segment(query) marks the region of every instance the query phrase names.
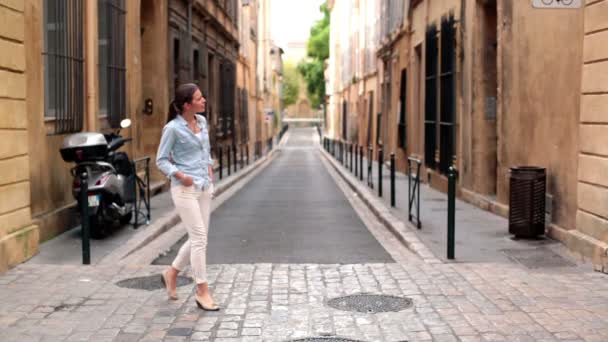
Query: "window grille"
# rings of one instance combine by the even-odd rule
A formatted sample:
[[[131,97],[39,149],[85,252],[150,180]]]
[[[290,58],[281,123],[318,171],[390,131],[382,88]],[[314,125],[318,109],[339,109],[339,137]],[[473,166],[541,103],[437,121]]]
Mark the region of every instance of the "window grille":
[[[372,140],[372,136],[373,116],[373,107],[374,95],[373,91],[369,91],[369,102],[368,123],[368,129],[367,136],[368,134],[367,142],[367,146],[371,145]]]
[[[455,129],[456,106],[455,65],[456,54],[455,45],[455,33],[454,18],[451,14],[450,16],[442,18],[441,25],[441,74],[440,97],[441,95],[440,110],[440,162],[439,169],[442,173],[447,174],[448,168],[451,166],[454,155]]]
[[[44,15],[44,48],[42,53],[44,61],[44,116],[46,120],[52,120],[54,124],[52,134],[63,134],[81,131],[83,124],[85,95],[84,90],[84,0],[44,0],[43,7]]]
[[[407,73],[406,69],[402,69],[401,76],[400,90],[399,103],[399,114],[398,135],[398,139],[399,147],[404,148],[406,147],[406,135],[407,117],[406,108],[407,77]]]
[[[342,110],[342,137],[344,140],[348,140],[348,135],[347,137],[348,131],[348,106],[346,101],[343,101]]]
[[[126,33],[125,16],[126,12],[125,7],[125,0],[98,0],[98,6],[99,18],[98,22],[99,46],[99,111],[100,115],[107,115],[110,127],[115,128],[119,127],[120,121],[126,117],[126,66],[125,49]]]
[[[435,168],[435,155],[437,135],[437,87],[438,47],[437,30],[435,24],[427,28],[426,37],[426,49],[425,62],[426,66],[425,79],[425,165],[432,168]]]

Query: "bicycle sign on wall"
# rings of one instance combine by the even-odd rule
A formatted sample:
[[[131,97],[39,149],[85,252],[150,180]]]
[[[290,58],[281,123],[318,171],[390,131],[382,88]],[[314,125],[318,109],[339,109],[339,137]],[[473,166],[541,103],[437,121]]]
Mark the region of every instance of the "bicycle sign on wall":
[[[581,7],[582,0],[531,0],[533,8],[557,9],[577,9]]]

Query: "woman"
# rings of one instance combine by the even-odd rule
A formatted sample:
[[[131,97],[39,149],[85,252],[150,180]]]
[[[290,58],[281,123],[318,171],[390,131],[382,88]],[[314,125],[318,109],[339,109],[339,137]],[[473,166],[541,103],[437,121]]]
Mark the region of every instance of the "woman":
[[[197,113],[205,111],[206,101],[201,92],[195,84],[183,84],[176,88],[175,97],[170,106],[168,122],[164,127],[157,155],[156,163],[161,172],[171,179],[171,195],[179,215],[187,230],[189,239],[180,249],[171,266],[161,274],[161,279],[167,290],[169,299],[177,300],[176,287],[177,276],[190,262],[196,284],[196,302],[199,308],[209,311],[216,311],[220,308],[215,304],[209,292],[206,268],[206,251],[210,212],[210,204],[213,192],[213,166],[206,119]]]

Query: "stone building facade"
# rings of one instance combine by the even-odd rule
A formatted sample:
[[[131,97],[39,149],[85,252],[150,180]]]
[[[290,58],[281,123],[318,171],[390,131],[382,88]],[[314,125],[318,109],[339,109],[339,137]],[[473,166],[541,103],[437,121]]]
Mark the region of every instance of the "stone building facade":
[[[75,203],[71,193],[72,179],[69,170],[72,166],[61,159],[59,150],[66,135],[84,131],[110,132],[116,130],[122,118],[131,118],[132,126],[120,133],[134,140],[122,148],[133,157],[149,156],[154,160],[162,128],[167,120],[167,109],[175,87],[179,83],[196,82],[208,98],[212,145],[252,143],[262,139],[254,129],[262,118],[253,105],[245,116],[240,99],[257,97],[257,88],[254,80],[257,50],[255,35],[239,33],[238,15],[256,18],[258,9],[255,5],[243,10],[244,2],[236,0],[93,0],[1,0],[0,5],[0,43],[4,49],[0,62],[0,194],[0,271],[26,260],[37,252],[39,244],[78,224]],[[250,74],[237,82],[237,67],[240,46],[247,46],[249,58],[241,59],[249,65],[242,74]],[[153,189],[161,188],[167,181],[151,162]]]
[[[584,2],[580,8],[536,8],[528,1],[490,0],[448,0],[444,1],[406,0],[400,1],[380,1],[378,16],[383,19],[377,28],[381,36],[376,51],[378,70],[376,87],[380,96],[376,97],[377,122],[366,120],[365,113],[357,111],[359,131],[377,131],[377,139],[371,143],[383,147],[385,156],[396,153],[398,170],[405,171],[407,155],[423,159],[423,180],[439,190],[447,191],[447,168],[453,164],[459,171],[458,193],[461,198],[504,216],[508,214],[510,167],[532,165],[547,168],[547,198],[550,217],[549,234],[565,243],[573,252],[592,260],[598,269],[605,269],[608,248],[606,171],[605,110],[605,27],[608,22],[608,5],[605,0]],[[333,89],[329,99],[334,108],[330,113],[329,134],[336,138],[357,141],[335,128],[344,121],[338,106],[345,96]],[[342,61],[353,54],[360,65],[363,46],[358,46],[359,53],[344,54],[344,49],[334,49],[328,65],[348,66]],[[350,44],[348,37],[336,36],[331,46]],[[329,73],[331,84],[341,83],[339,72]],[[332,31],[335,11],[339,8],[336,0],[332,12]],[[365,8],[367,1],[355,2],[359,8]],[[371,142],[358,140],[366,146]],[[352,18],[365,17],[360,13]]]
[[[32,217],[30,189],[31,185],[29,174],[31,156],[38,145],[30,146],[28,138],[27,85],[26,77],[28,73],[25,48],[26,34],[25,16],[26,6],[22,0],[2,0],[0,6],[0,43],[3,52],[0,58],[0,124],[0,191],[0,271],[32,256],[38,250],[39,230]]]

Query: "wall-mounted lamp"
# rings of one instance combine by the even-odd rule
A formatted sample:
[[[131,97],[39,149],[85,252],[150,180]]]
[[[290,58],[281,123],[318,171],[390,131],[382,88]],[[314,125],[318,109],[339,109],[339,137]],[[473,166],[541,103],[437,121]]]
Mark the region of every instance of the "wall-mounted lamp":
[[[153,113],[153,101],[151,98],[147,98],[144,102],[144,107],[143,112],[148,115],[152,115]]]

